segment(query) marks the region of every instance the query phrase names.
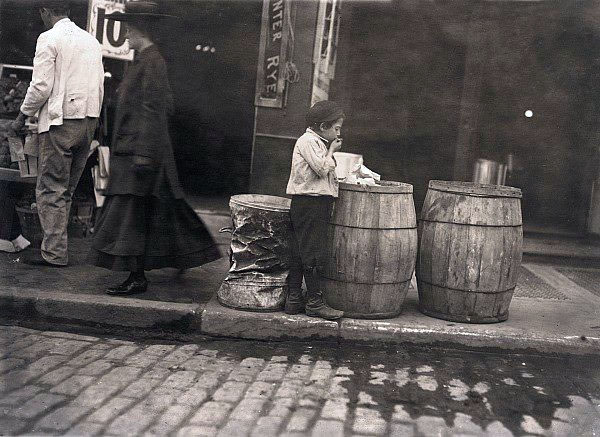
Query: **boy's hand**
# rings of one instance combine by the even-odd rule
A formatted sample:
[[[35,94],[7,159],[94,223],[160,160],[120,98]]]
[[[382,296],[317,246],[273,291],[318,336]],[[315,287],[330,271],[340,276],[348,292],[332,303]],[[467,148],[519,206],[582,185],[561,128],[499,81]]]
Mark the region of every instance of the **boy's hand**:
[[[331,142],[330,149],[331,153],[334,153],[340,150],[341,150],[342,143],[342,139],[340,138],[338,138]]]

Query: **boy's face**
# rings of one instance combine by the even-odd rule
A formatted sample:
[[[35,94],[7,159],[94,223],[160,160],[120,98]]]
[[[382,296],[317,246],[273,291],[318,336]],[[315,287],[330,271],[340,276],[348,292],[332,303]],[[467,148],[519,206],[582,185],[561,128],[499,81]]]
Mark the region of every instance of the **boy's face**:
[[[327,130],[323,128],[328,124],[322,123],[320,127],[320,135],[328,141],[332,141],[339,137],[340,137],[342,127],[344,119],[340,118],[333,123]]]

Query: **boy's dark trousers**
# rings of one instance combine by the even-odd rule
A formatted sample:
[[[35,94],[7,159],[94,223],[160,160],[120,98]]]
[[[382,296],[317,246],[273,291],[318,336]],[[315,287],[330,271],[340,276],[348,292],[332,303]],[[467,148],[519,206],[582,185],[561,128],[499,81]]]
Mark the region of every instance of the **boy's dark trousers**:
[[[287,298],[285,311],[289,314],[301,313],[305,306],[301,290],[302,278],[304,277],[307,289],[306,314],[331,319],[342,317],[343,313],[328,307],[322,300],[321,287],[321,277],[325,264],[327,252],[327,226],[330,218],[334,200],[333,196],[316,196],[294,195],[291,202],[290,213],[294,237],[293,250],[294,255],[292,261],[289,278],[289,293]]]

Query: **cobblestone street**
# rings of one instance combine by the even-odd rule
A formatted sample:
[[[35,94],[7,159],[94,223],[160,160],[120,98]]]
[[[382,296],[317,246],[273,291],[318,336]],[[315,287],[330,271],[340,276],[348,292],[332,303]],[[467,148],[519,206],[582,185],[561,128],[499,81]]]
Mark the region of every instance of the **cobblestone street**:
[[[0,363],[0,429],[3,435],[95,435],[218,436],[323,435],[330,437],[348,435],[478,435],[503,436],[528,434],[594,436],[600,432],[600,372],[591,358],[533,356],[455,351],[439,348],[427,350],[365,348],[319,343],[265,343],[246,341],[205,339],[195,344],[124,340],[0,325],[1,358]]]

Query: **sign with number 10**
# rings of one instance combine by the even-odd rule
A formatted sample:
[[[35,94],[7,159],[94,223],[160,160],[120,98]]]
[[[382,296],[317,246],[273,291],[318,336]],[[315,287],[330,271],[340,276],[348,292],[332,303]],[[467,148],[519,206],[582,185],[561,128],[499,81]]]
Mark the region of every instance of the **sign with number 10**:
[[[103,52],[103,56],[116,59],[129,60],[133,60],[133,50],[129,49],[125,36],[125,28],[119,21],[107,20],[106,15],[116,12],[124,12],[124,7],[123,0],[89,0],[88,23],[88,32],[95,36],[102,45]]]

